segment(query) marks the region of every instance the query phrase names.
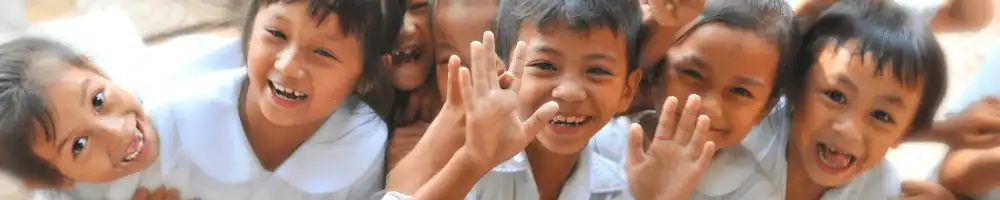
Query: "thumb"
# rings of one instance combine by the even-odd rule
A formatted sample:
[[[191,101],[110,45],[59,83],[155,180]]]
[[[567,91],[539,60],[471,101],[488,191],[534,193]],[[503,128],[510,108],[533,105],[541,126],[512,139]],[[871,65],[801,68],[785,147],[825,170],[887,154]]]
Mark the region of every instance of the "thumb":
[[[644,161],[643,134],[643,128],[638,124],[634,123],[630,125],[628,145],[627,160],[626,169],[630,168]]]
[[[921,181],[907,180],[902,182],[901,187],[902,185],[902,196],[905,197],[917,196],[925,192],[928,183]]]
[[[532,138],[543,129],[556,114],[559,109],[559,104],[553,101],[551,101],[544,104],[531,115],[526,121],[522,122],[522,129],[523,133]]]

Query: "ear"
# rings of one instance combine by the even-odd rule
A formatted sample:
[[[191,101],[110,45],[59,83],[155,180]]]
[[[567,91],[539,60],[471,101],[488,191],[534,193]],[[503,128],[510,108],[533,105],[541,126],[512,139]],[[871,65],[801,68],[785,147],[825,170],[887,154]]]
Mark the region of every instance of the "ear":
[[[384,54],[382,59],[383,59],[384,66],[386,70],[391,70],[393,65],[393,58],[391,54]]]
[[[634,98],[639,90],[639,85],[642,78],[642,70],[637,69],[630,73],[629,75],[624,89],[621,95],[621,100],[619,104],[618,112],[626,112],[630,108]]]

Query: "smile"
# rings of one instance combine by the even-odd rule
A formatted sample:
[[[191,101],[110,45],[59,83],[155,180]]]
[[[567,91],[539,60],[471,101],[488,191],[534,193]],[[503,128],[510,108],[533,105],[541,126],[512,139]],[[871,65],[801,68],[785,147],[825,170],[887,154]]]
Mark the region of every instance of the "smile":
[[[393,58],[397,58],[399,60],[404,63],[414,62],[418,60],[421,57],[422,53],[419,49],[413,49],[411,50],[399,50],[392,52],[392,54]]]
[[[840,151],[824,143],[818,143],[817,146],[820,159],[823,164],[832,169],[844,169],[849,167],[853,165],[856,160],[856,156],[852,155],[852,154]]]
[[[294,90],[268,80],[267,84],[269,88],[272,92],[274,96],[280,99],[291,102],[304,100],[308,99],[309,95],[305,93]]]
[[[122,161],[125,162],[130,162],[135,160],[144,150],[145,136],[141,128],[141,123],[137,122],[134,130],[132,139],[128,146],[126,150],[126,154]]]
[[[581,126],[591,121],[592,117],[590,116],[568,116],[560,114],[557,114],[556,116],[552,118],[549,122],[549,124],[559,126],[567,126],[572,127]]]

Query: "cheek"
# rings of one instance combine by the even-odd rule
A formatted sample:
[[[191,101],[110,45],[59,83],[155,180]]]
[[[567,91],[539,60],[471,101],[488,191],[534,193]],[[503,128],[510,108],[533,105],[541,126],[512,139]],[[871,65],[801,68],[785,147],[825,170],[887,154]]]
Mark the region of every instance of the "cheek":
[[[280,50],[280,45],[272,44],[266,39],[259,36],[254,36],[248,44],[247,55],[247,65],[251,78],[263,78],[272,67],[276,59],[277,54]]]
[[[524,75],[521,81],[521,87],[518,93],[518,100],[521,105],[522,113],[525,116],[529,116],[539,107],[551,99],[552,90],[554,89],[552,81],[544,78],[533,77],[529,75]]]

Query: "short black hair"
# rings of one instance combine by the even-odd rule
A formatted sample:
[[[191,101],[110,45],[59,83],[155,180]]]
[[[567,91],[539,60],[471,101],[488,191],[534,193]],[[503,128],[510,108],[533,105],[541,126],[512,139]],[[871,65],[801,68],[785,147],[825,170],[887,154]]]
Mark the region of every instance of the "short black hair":
[[[638,58],[639,44],[637,39],[642,23],[642,14],[638,0],[502,0],[497,17],[497,39],[496,52],[504,60],[509,62],[514,47],[518,39],[522,23],[527,22],[540,29],[560,23],[567,23],[570,29],[580,34],[586,34],[592,29],[600,27],[610,28],[615,34],[623,32],[626,43],[628,59],[628,71],[631,72],[638,68]]]
[[[849,41],[857,41],[858,45],[852,55],[863,56],[870,53],[875,64],[874,75],[881,75],[887,72],[894,76],[898,82],[907,87],[918,87],[921,77],[925,81],[919,107],[914,120],[908,132],[920,131],[929,128],[946,91],[947,85],[947,67],[946,58],[941,47],[927,24],[917,22],[904,8],[892,1],[865,3],[838,3],[822,14],[818,20],[803,36],[803,45],[795,62],[794,73],[783,76],[793,83],[807,83],[806,79],[816,63],[819,54],[825,46],[832,43],[842,47]],[[806,84],[792,84],[788,89],[789,107],[801,103]]]
[[[42,88],[48,76],[52,76],[51,72],[64,66],[53,63],[65,64],[87,70],[96,72],[103,75],[97,67],[91,65],[72,49],[57,42],[45,39],[25,37],[13,40],[0,46],[0,113],[4,113],[0,120],[0,168],[9,172],[21,180],[30,181],[46,187],[54,187],[61,184],[66,178],[52,165],[33,152],[32,145],[40,132],[45,140],[50,141],[55,140],[55,132],[52,122],[52,114],[48,107]]]
[[[363,53],[363,69],[360,81],[372,86],[371,90],[362,94],[358,94],[364,102],[377,112],[382,119],[388,122],[391,108],[383,105],[391,105],[391,102],[383,102],[391,99],[392,89],[385,89],[381,87],[392,87],[387,64],[383,56],[390,54],[397,45],[398,36],[401,30],[406,7],[406,0],[252,0],[245,22],[242,35],[244,63],[248,57],[249,42],[253,32],[255,18],[261,8],[268,5],[292,3],[305,1],[308,5],[307,10],[309,14],[317,19],[317,26],[321,23],[331,14],[337,14],[342,33],[346,35],[355,35],[360,41]]]
[[[779,54],[779,62],[775,77],[780,77],[788,71],[798,49],[797,33],[792,8],[783,0],[708,0],[699,18],[690,24],[688,28],[675,39],[674,43],[681,41],[700,27],[706,24],[715,23],[721,23],[728,27],[752,32],[777,46]],[[648,81],[663,83],[662,71],[666,64],[666,60],[662,60],[645,71],[646,77]],[[769,98],[776,101],[782,94],[781,89],[785,84],[780,78],[777,78]]]

